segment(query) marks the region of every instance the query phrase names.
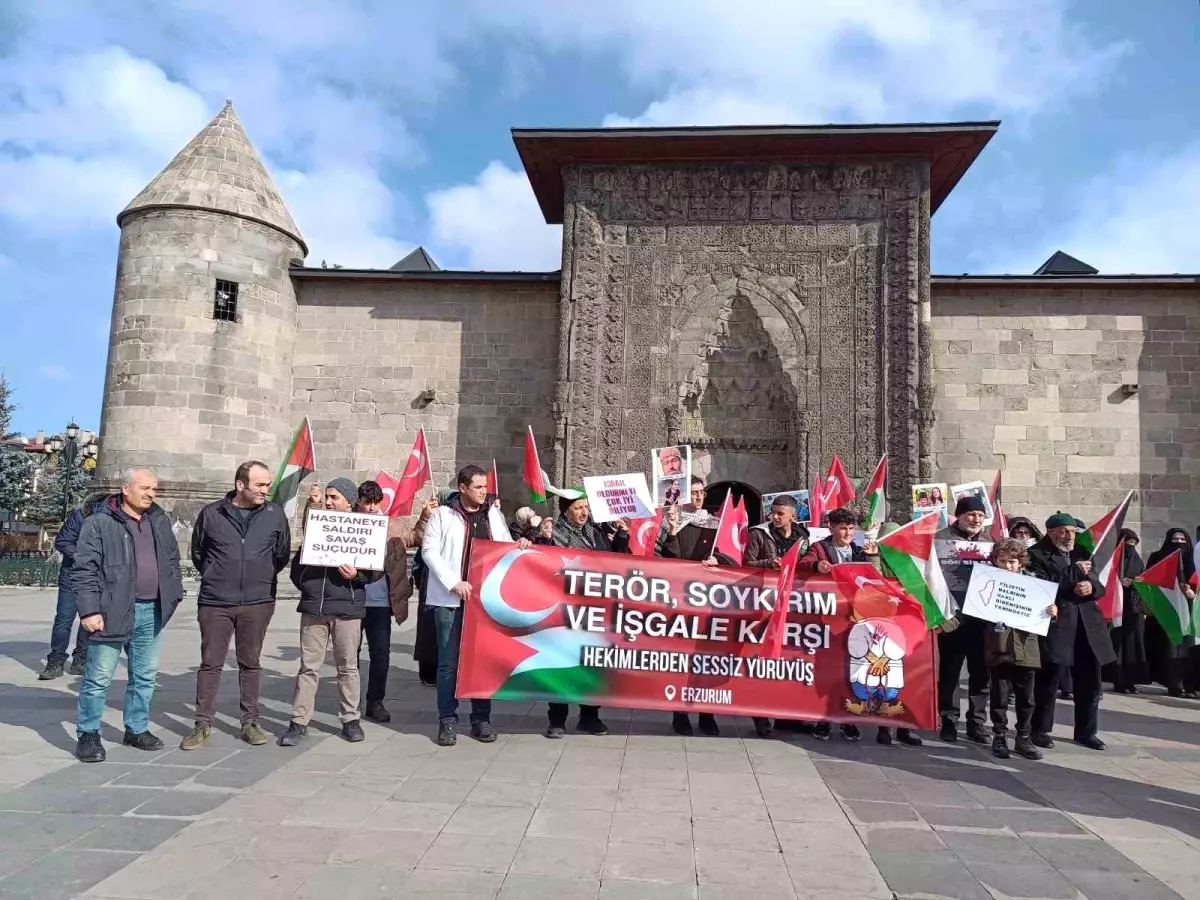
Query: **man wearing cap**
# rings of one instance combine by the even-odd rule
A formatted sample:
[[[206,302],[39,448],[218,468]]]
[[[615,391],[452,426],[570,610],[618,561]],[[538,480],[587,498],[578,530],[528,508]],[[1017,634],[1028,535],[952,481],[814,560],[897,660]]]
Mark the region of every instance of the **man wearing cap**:
[[[332,644],[337,675],[342,738],[351,742],[360,742],[365,736],[360,721],[360,681],[358,655],[366,606],[366,585],[381,578],[383,573],[362,571],[347,565],[335,567],[301,565],[301,549],[293,557],[290,573],[292,582],[301,592],[297,611],[301,613],[300,642],[300,664],[294,688],[292,717],[287,729],[278,739],[279,746],[296,746],[306,738],[315,703],[321,669],[328,647]],[[350,512],[358,495],[357,485],[349,478],[339,477],[330,481],[325,488],[325,509]]]
[[[1059,584],[1055,602],[1058,612],[1042,645],[1042,667],[1036,675],[1032,741],[1037,746],[1051,749],[1057,691],[1064,673],[1072,672],[1074,685],[1074,741],[1098,752],[1107,748],[1098,735],[1098,711],[1101,693],[1101,667],[1116,660],[1099,602],[1106,590],[1094,573],[1089,555],[1074,544],[1079,522],[1071,516],[1058,511],[1046,521],[1046,536],[1029,550],[1029,571],[1036,577]]]
[[[983,744],[991,742],[985,721],[989,687],[984,651],[984,636],[989,623],[960,613],[942,624],[938,639],[939,658],[938,699],[941,721],[940,738],[949,742],[957,741],[960,715],[958,691],[964,660],[968,671],[968,705],[966,735],[969,740]],[[962,608],[973,568],[977,560],[961,552],[960,542],[979,543],[986,542],[984,531],[986,508],[981,497],[967,494],[958,500],[955,510],[955,522],[937,533],[935,541],[945,580],[958,610]],[[981,551],[983,560],[988,554]]]

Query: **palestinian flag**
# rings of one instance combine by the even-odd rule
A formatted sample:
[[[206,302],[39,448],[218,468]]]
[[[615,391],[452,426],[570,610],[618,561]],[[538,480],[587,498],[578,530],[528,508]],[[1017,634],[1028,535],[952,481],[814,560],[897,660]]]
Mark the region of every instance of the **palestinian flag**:
[[[887,473],[887,455],[883,454],[864,492],[868,507],[867,514],[863,526],[866,531],[876,533],[887,517],[888,511],[885,495],[885,489]]]
[[[840,459],[835,453],[831,463],[827,478],[836,481],[838,488],[838,506],[848,504],[857,498],[853,485]]]
[[[935,549],[934,537],[939,528],[940,513],[932,512],[903,526],[878,541],[880,553],[906,592],[921,604],[928,629],[936,627],[955,614],[954,602],[947,586]]]
[[[990,532],[990,539],[994,542],[1009,538],[1007,519],[1002,506],[1002,488],[1001,471],[998,469],[989,496],[990,504],[992,508],[993,516]]]
[[[547,496],[547,485],[549,481],[541,467],[535,440],[530,425],[526,437],[524,461],[524,479],[530,491],[532,503],[545,503]]]
[[[269,499],[282,505],[287,518],[290,522],[296,513],[300,483],[309,475],[315,472],[316,465],[310,421],[306,416],[294,435],[287,454],[276,475],[269,494]]]
[[[1134,491],[1129,491],[1121,503],[1089,528],[1078,535],[1076,543],[1091,554],[1092,568],[1106,592],[1100,602],[1104,617],[1115,625],[1122,624],[1123,591],[1120,579],[1120,567],[1123,554],[1119,532],[1124,526],[1125,519],[1134,495]]]
[[[1180,568],[1180,551],[1175,551],[1133,580],[1134,589],[1150,610],[1173,644],[1178,645],[1187,636],[1195,633],[1196,627],[1190,602],[1184,595],[1179,582]]]

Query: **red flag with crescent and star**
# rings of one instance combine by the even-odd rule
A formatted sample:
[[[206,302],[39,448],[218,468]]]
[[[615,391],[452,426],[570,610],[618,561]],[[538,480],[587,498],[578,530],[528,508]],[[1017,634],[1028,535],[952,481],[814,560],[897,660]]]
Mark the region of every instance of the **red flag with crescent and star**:
[[[780,559],[780,568],[776,588],[775,604],[772,611],[763,643],[763,655],[773,659],[780,659],[782,655],[782,645],[794,579],[801,547],[807,542],[796,540]]]
[[[714,548],[715,552],[721,553],[733,560],[735,565],[741,566],[747,541],[749,526],[748,516],[740,498],[735,505],[730,494],[727,494],[722,507]]]
[[[417,492],[432,479],[431,469],[424,430],[421,428],[418,433],[395,492],[395,496],[389,512],[391,517],[412,515],[413,505]]]
[[[396,517],[397,513],[393,512],[396,494],[400,482],[381,469],[375,478],[376,483],[380,486],[384,499],[380,512],[390,517]]]
[[[659,507],[654,516],[644,518],[634,519],[630,522],[630,553],[635,556],[645,557],[653,556],[658,536],[660,532],[664,514],[664,507]]]

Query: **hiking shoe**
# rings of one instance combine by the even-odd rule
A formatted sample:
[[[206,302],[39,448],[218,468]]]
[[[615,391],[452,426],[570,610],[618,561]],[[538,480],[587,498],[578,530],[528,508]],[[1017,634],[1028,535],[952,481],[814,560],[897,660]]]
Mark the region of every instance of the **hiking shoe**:
[[[939,737],[942,741],[950,743],[957,742],[958,738],[957,726],[956,721],[943,717],[939,733]]]
[[[277,742],[279,746],[286,747],[291,747],[299,745],[308,735],[308,726],[299,724],[293,721],[289,723],[287,730],[278,738]]]
[[[565,727],[552,725],[547,727],[543,734],[547,739],[563,739],[566,735],[566,731]]]
[[[583,733],[595,736],[604,736],[610,733],[608,728],[598,716],[586,718],[581,717],[576,724],[576,730]]]
[[[359,719],[355,719],[344,723],[341,730],[341,735],[344,740],[354,743],[363,741],[366,738]]]
[[[1009,759],[1011,755],[1005,735],[993,735],[992,744],[992,751],[994,756],[999,759]]]
[[[491,723],[486,721],[471,722],[470,734],[472,738],[482,743],[490,743],[496,741],[497,737],[497,733]]]
[[[923,739],[910,729],[904,728],[896,728],[896,739],[901,743],[907,746],[914,747],[918,747],[923,745]]]
[[[47,662],[43,670],[38,676],[39,681],[55,680],[64,674],[64,667],[63,662]]]
[[[180,749],[186,751],[190,751],[198,749],[204,746],[211,736],[211,727],[210,725],[197,722],[189,733],[180,743]]]
[[[373,701],[367,703],[365,717],[372,721],[380,723],[386,723],[392,720],[390,714],[382,701]]]
[[[1037,748],[1028,737],[1018,737],[1015,743],[1014,749],[1017,754],[1025,759],[1037,761],[1043,759],[1043,752]]]
[[[699,730],[703,735],[712,737],[719,736],[720,731],[714,715],[713,714],[698,714],[698,726]]]
[[[87,665],[87,658],[86,654],[78,654],[73,657],[68,670],[68,674],[74,676],[81,676],[86,673]]]
[[[140,733],[134,733],[127,728],[124,733],[123,744],[127,746],[131,746],[143,751],[152,752],[163,749],[164,745],[162,740],[147,730]]]
[[[240,735],[241,740],[252,746],[262,746],[269,742],[270,736],[256,721],[244,724],[241,728]]]
[[[890,746],[894,743],[890,729],[885,727],[880,727],[878,730],[876,740],[879,745]]]
[[[75,754],[76,758],[81,762],[90,763],[103,762],[106,758],[106,752],[102,744],[99,732],[83,732],[79,734]]]
[[[694,736],[694,731],[690,719],[686,714],[674,713],[672,720],[672,728],[675,733],[681,736]]]
[[[829,722],[820,722],[815,725],[812,733],[814,738],[821,741],[828,741],[832,733],[832,728]]]
[[[753,723],[756,735],[760,738],[764,739],[769,738],[773,735],[774,731],[770,718],[755,718]]]
[[[455,746],[457,741],[457,724],[453,721],[445,721],[440,722],[436,742],[439,746],[450,747]]]
[[[857,725],[851,724],[845,724],[841,726],[841,732],[844,739],[851,742],[858,742],[861,738],[861,734]]]
[[[1048,734],[1042,734],[1036,733],[1031,736],[1031,743],[1037,747],[1045,749],[1051,749],[1055,746],[1052,737]]]

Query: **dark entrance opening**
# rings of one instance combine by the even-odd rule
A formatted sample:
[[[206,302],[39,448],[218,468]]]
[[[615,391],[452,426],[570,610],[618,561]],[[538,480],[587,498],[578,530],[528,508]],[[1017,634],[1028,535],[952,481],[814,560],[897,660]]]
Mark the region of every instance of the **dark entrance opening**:
[[[749,484],[737,481],[719,481],[706,486],[705,508],[714,515],[718,515],[726,495],[732,494],[734,502],[741,498],[745,506],[751,527],[762,522],[762,496],[760,492]]]

